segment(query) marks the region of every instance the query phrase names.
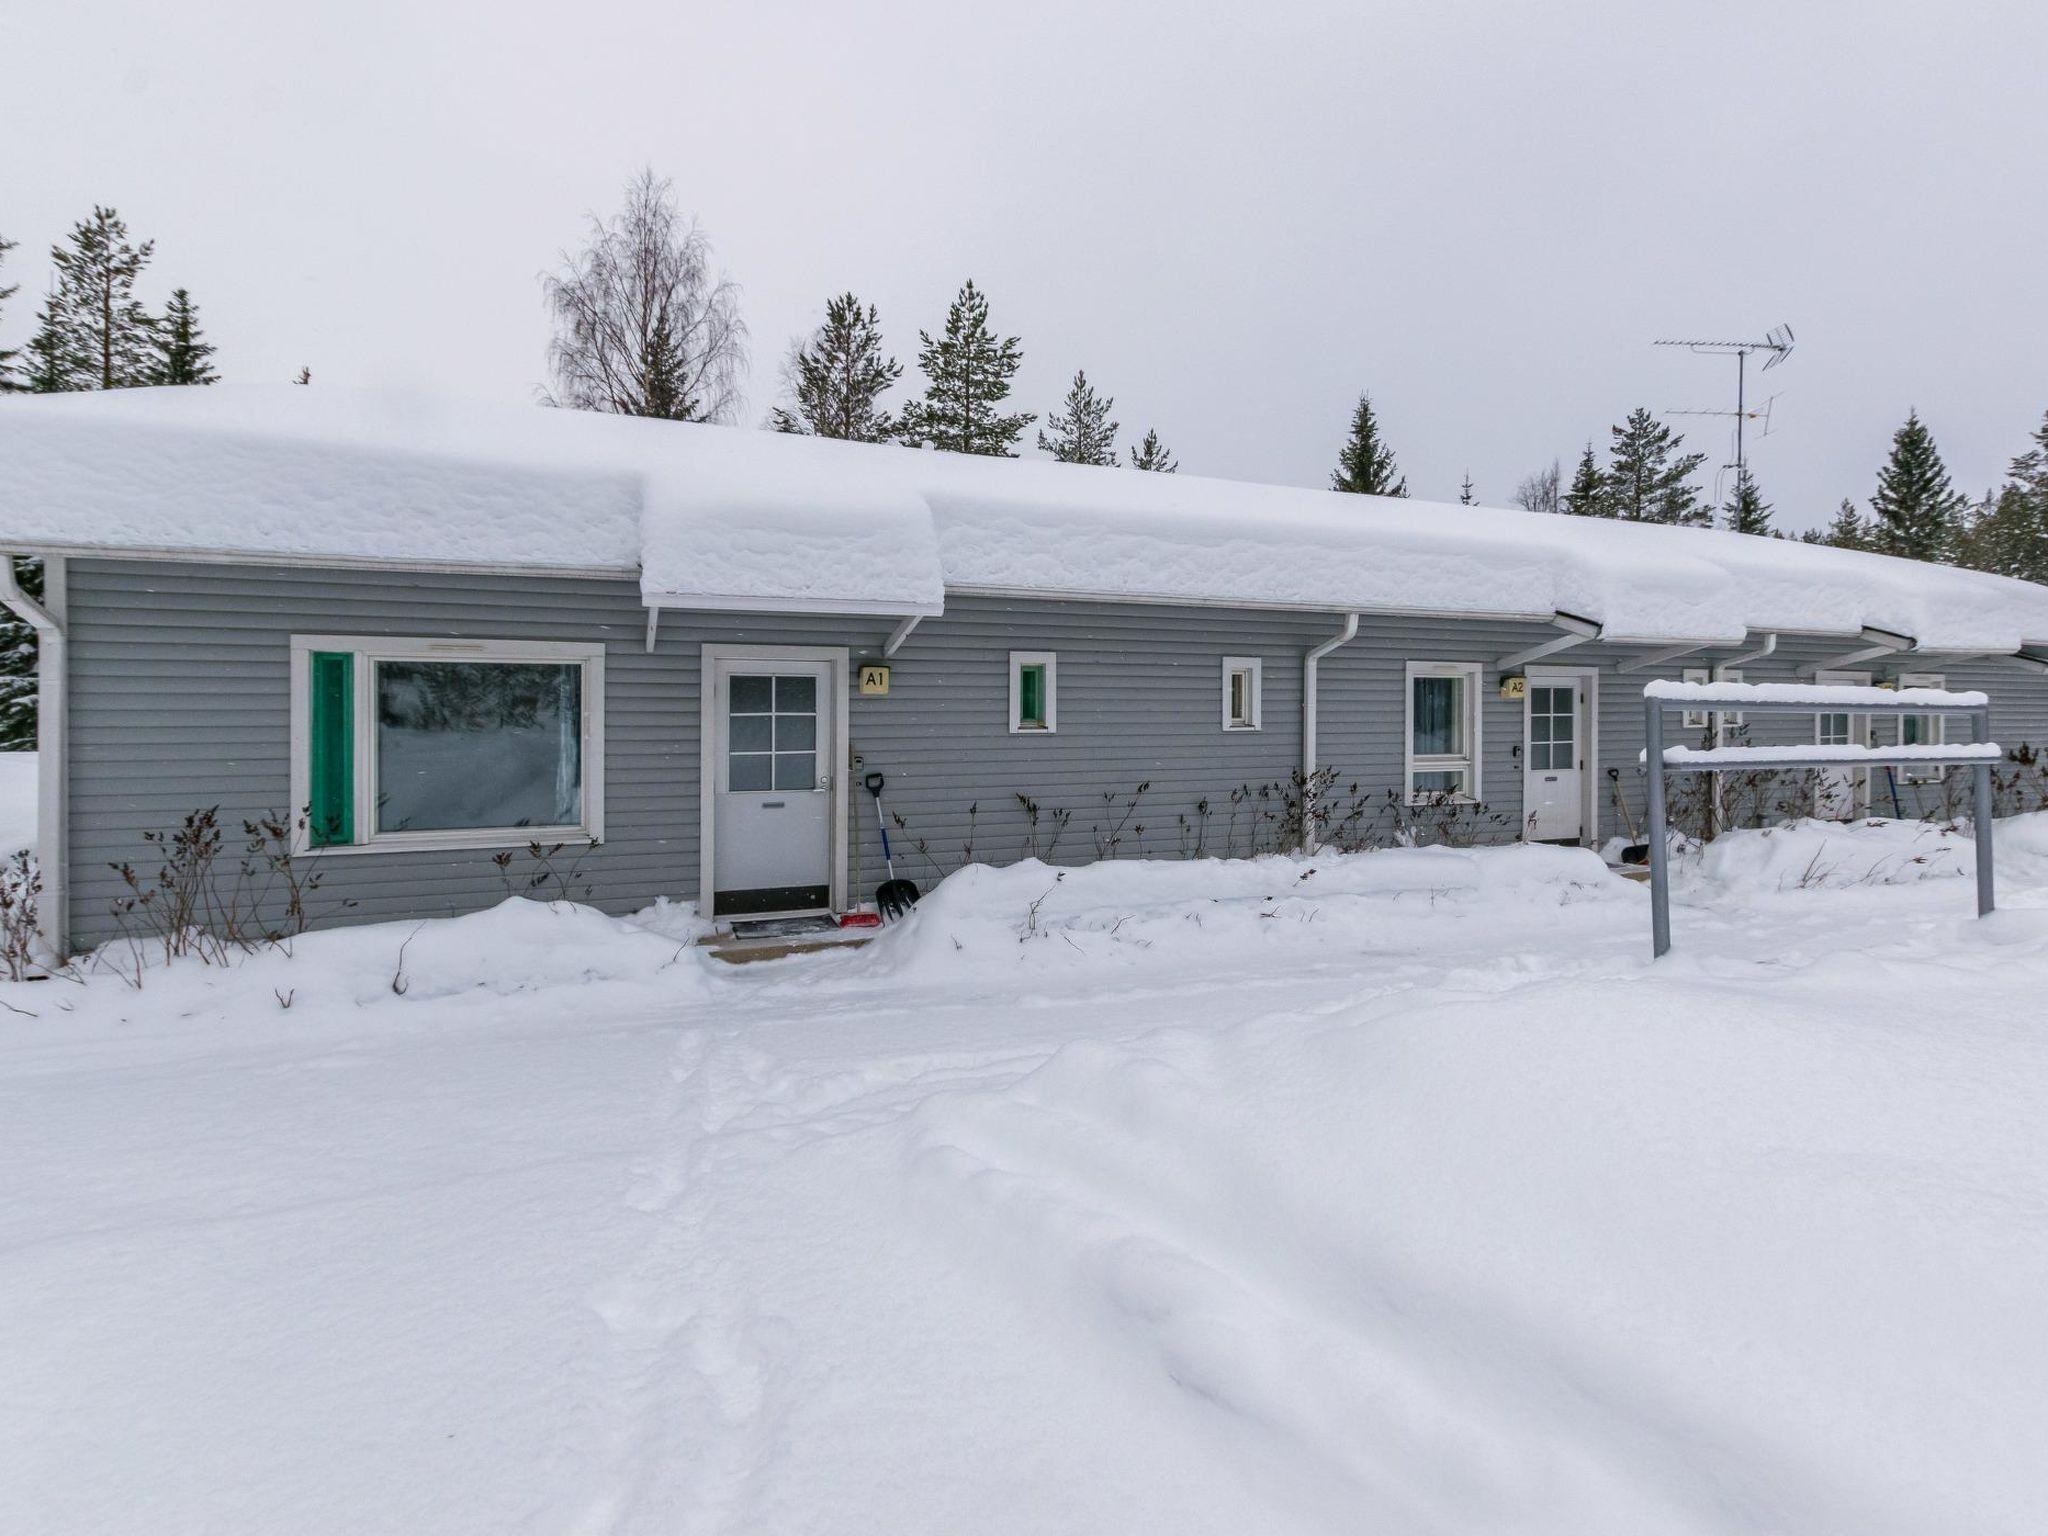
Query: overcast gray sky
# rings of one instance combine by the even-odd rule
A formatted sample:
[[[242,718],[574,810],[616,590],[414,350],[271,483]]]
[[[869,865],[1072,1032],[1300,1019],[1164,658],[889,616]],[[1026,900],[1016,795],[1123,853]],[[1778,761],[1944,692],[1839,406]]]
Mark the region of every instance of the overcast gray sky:
[[[956,0],[887,4],[353,0],[353,4],[0,2],[0,232],[21,242],[4,275],[22,283],[0,335],[24,336],[52,243],[98,199],[159,242],[149,299],[182,282],[195,292],[229,379],[408,385],[526,399],[545,373],[537,275],[643,162],[671,177],[743,290],[756,352],[748,420],[775,403],[779,355],[841,288],[874,301],[905,364],[965,276],[989,292],[995,323],[1025,340],[1022,407],[1046,412],[1077,365],[1114,396],[1127,439],[1157,426],[1189,471],[1306,484],[1325,482],[1357,391],[1371,390],[1414,494],[1450,498],[1468,468],[1483,500],[1506,501],[1521,475],[1605,433],[1631,406],[1727,408],[1734,365],[1651,348],[1659,336],[1751,335],[1788,321],[1800,345],[1759,390],[1783,394],[1751,461],[1786,526],[1824,523],[1841,495],[1865,498],[1893,428],[1917,404],[1965,489],[1991,484],[2048,407],[2048,8],[2035,3],[1355,3],[975,5]],[[1715,464],[1728,456],[1725,422],[1675,421]]]

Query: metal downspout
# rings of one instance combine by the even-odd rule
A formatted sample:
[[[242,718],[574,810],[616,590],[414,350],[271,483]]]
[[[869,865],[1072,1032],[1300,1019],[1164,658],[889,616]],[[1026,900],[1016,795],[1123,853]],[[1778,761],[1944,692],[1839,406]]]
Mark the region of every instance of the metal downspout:
[[[1356,637],[1359,625],[1359,612],[1347,613],[1342,629],[1334,636],[1309,650],[1303,659],[1302,795],[1302,845],[1304,853],[1313,853],[1317,846],[1317,820],[1321,810],[1314,802],[1312,787],[1317,768],[1318,744],[1318,672],[1321,659]]]

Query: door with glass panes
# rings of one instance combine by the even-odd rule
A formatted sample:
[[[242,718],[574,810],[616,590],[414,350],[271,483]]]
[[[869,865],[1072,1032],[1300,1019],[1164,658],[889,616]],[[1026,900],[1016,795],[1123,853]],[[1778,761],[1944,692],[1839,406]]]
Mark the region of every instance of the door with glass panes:
[[[720,916],[821,910],[830,906],[833,697],[831,662],[727,659],[717,660],[707,703],[715,734],[714,775],[713,913]]]
[[[1525,693],[1524,792],[1525,836],[1532,841],[1581,841],[1587,836],[1586,814],[1588,761],[1586,679],[1576,676],[1556,674],[1546,675],[1532,671],[1528,676]]]

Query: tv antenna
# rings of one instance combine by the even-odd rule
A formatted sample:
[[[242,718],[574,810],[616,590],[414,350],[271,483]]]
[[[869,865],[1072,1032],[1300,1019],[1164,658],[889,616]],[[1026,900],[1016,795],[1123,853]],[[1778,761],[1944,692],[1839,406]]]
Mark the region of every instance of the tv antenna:
[[[1767,332],[1762,341],[1660,340],[1653,345],[1669,347],[1681,347],[1698,354],[1734,354],[1738,361],[1738,386],[1735,412],[1736,434],[1735,465],[1739,479],[1745,468],[1744,443],[1744,427],[1749,415],[1746,405],[1746,358],[1753,352],[1769,353],[1761,368],[1768,370],[1783,362],[1793,349],[1794,335],[1789,325],[1780,325]],[[1763,416],[1768,430],[1768,403]],[[1729,414],[1714,412],[1685,413],[1688,414]]]

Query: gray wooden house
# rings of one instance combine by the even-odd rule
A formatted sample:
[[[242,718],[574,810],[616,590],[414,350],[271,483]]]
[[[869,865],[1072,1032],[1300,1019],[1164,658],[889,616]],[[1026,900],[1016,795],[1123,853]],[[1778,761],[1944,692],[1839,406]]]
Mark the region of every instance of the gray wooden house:
[[[1308,841],[1358,847],[1405,838],[1603,842],[1640,814],[1641,685],[1652,677],[1942,683],[1988,691],[2002,744],[2048,743],[2048,589],[2001,578],[1776,540],[1036,462],[987,460],[746,431],[334,391],[221,387],[0,401],[0,549],[45,562],[40,603],[10,584],[0,597],[42,631],[42,847],[50,936],[73,947],[109,938],[120,863],[146,858],[143,835],[215,804],[225,821],[281,813],[352,920],[455,914],[500,900],[530,841],[564,848],[596,906],[629,912],[663,895],[720,915],[849,910],[883,875],[867,772],[882,772],[899,872],[927,882],[965,861],[1259,853]],[[1721,808],[1734,820],[1793,808],[1834,815],[1939,810],[1950,785],[1846,773]],[[1869,721],[1822,713],[1810,739],[1864,740]],[[1701,718],[1703,733],[1746,732],[1740,719]]]

